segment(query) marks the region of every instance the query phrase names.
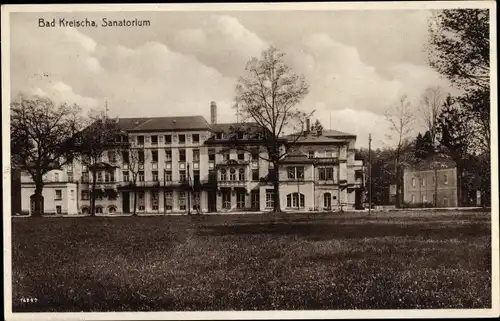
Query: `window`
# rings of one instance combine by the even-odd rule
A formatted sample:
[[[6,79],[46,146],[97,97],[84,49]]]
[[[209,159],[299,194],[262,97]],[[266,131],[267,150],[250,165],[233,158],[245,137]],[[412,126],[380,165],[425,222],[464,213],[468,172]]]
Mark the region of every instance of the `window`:
[[[122,153],[123,163],[128,164],[129,162],[129,152],[127,151],[123,151]]]
[[[74,190],[70,190],[70,199],[73,200],[75,199],[75,191]]]
[[[192,142],[195,143],[199,143],[200,138],[199,134],[192,134]]]
[[[314,151],[308,151],[308,158],[314,158]]]
[[[238,191],[236,195],[236,204],[238,209],[240,209],[245,208],[246,198],[246,193],[243,191]]]
[[[238,131],[237,134],[237,139],[244,139],[244,132]]]
[[[415,203],[415,195],[412,195],[411,198],[411,202],[414,203]]]
[[[111,151],[113,150],[109,151],[108,152],[108,161],[112,163],[116,162],[116,155],[115,151]]]
[[[254,181],[258,181],[259,179],[259,171],[257,170],[252,170],[252,180]]]
[[[243,160],[245,159],[245,155],[243,151],[239,151],[237,155],[237,159],[239,160]]]
[[[165,202],[165,210],[172,210],[173,206],[173,196],[172,192],[165,192],[164,196]]]
[[[113,182],[115,181],[114,172],[105,172],[105,182]]]
[[[443,201],[445,207],[448,207],[449,206],[449,202],[447,198],[444,198]]]
[[[144,137],[143,135],[139,135],[138,137],[137,135],[137,144],[140,145],[144,145]]]
[[[151,138],[151,144],[153,145],[157,145],[158,143],[158,136],[156,135],[152,135]]]
[[[180,149],[179,152],[179,161],[181,162],[185,162],[186,160],[186,150],[184,149]]]
[[[223,209],[230,209],[231,207],[231,192],[228,190],[223,190],[222,193],[222,205]]]
[[[172,142],[172,135],[165,135],[165,144],[171,144]]]
[[[226,160],[230,160],[230,153],[228,152],[227,151],[224,155],[224,159]]]
[[[102,214],[103,212],[103,207],[101,206],[96,206],[95,209],[95,213],[98,214]]]
[[[55,191],[55,200],[62,200],[62,190],[58,190],[60,189],[56,190]]]
[[[421,186],[425,186],[425,178],[422,178],[421,181]]]
[[[186,171],[184,170],[180,170],[179,173],[179,178],[181,182],[185,182],[186,180]]]
[[[158,181],[158,171],[152,171],[152,177],[153,181]]]
[[[61,214],[62,212],[62,207],[60,206],[56,206],[56,212],[57,214]]]
[[[229,180],[231,181],[235,181],[236,179],[236,170],[233,168],[230,169],[230,173]]]
[[[199,149],[194,149],[193,152],[193,162],[199,162],[200,160],[200,153]]]
[[[220,170],[221,176],[221,181],[226,181],[227,179],[227,174],[226,169],[222,169]]]
[[[89,173],[87,172],[83,173],[82,174],[82,182],[84,183],[88,183],[89,181]]]
[[[159,193],[156,191],[152,191],[151,194],[151,198],[152,210],[157,211],[159,208],[158,203]]]
[[[82,172],[84,173],[88,173],[88,167],[85,165],[83,165],[82,168]]]
[[[172,181],[172,171],[166,171],[164,172],[165,178],[164,176],[165,181]]]
[[[216,134],[216,139],[218,139],[218,140],[223,138],[223,134],[219,132],[219,133]]]
[[[292,193],[287,195],[287,207],[291,208],[296,207],[305,207],[305,198],[304,194],[294,193]]]
[[[59,182],[60,178],[60,177],[59,173],[54,173],[54,182]]]
[[[199,183],[200,181],[200,171],[198,170],[193,170],[193,180],[195,183]]]
[[[273,190],[266,190],[266,208],[274,208],[274,194]]]
[[[165,157],[166,161],[171,161],[172,159],[172,151],[170,150],[165,150]]]
[[[328,167],[324,168],[318,168],[318,179],[321,181],[330,180],[334,180],[334,172],[333,167]]]
[[[426,203],[427,202],[426,195],[422,195],[422,203]]]
[[[108,213],[112,214],[116,212],[116,207],[112,206],[109,206],[108,209]]]
[[[200,209],[200,193],[198,192],[194,192],[193,195],[193,209],[198,210]]]
[[[288,179],[303,179],[304,177],[304,167],[288,167]]]
[[[185,144],[186,140],[186,136],[183,134],[182,135],[178,135],[179,143],[180,144]]]
[[[89,192],[88,190],[84,190],[82,191],[81,192],[81,199],[84,200],[89,200]]]
[[[239,177],[238,177],[240,181],[244,181],[245,179],[245,170],[242,168],[240,168],[239,171]]]
[[[123,176],[123,180],[124,182],[128,182],[129,180],[129,171],[124,171],[122,172]]]
[[[416,182],[415,178],[412,178],[412,187],[415,187],[416,183]]]
[[[139,171],[138,174],[138,181],[143,182],[145,179],[144,175],[144,171]]]
[[[186,193],[184,192],[179,192],[179,209],[182,210],[186,210]]]
[[[137,151],[138,159],[139,164],[144,164],[145,158],[145,154],[143,150],[139,150],[141,151]]]
[[[74,178],[73,174],[74,173],[71,172],[67,173],[67,178],[68,182],[71,182],[69,183],[73,182]]]
[[[444,175],[444,184],[448,184],[448,179],[447,175]]]
[[[103,182],[103,174],[102,172],[98,172],[97,175],[97,182]]]
[[[209,161],[215,161],[215,156],[216,154],[215,149],[209,149],[208,152],[208,157]]]
[[[324,201],[324,208],[329,209],[331,208],[331,194],[329,193],[325,193],[323,197]]]
[[[259,156],[259,151],[257,150],[252,150],[251,154],[252,160],[258,160]]]
[[[157,161],[158,163],[158,151],[156,150],[152,150],[151,153],[152,158],[152,162],[156,163]]]

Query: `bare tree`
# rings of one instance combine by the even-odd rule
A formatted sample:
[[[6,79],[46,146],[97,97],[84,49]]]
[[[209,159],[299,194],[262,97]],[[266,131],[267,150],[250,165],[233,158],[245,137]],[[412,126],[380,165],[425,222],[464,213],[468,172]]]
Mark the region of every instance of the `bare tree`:
[[[131,147],[123,152],[123,163],[127,165],[129,170],[131,174],[131,186],[133,190],[134,198],[134,204],[133,215],[136,216],[137,214],[137,204],[138,188],[137,184],[139,173],[144,170],[144,164],[147,158],[146,154],[144,150],[136,146],[129,146]]]
[[[95,217],[95,205],[97,189],[96,190],[97,180],[97,176],[100,171],[108,171],[115,170],[103,162],[103,157],[106,152],[111,150],[118,151],[124,146],[123,137],[124,133],[120,130],[117,120],[108,118],[104,112],[97,112],[89,116],[89,125],[83,130],[78,133],[76,143],[76,151],[81,160],[82,164],[87,167],[92,176],[90,195],[91,196],[90,215]]]
[[[72,152],[71,139],[78,130],[80,108],[75,105],[71,106],[66,104],[56,105],[50,99],[35,97],[31,99],[21,95],[19,99],[11,103],[11,154],[12,166],[28,172],[33,180],[35,187],[34,199],[35,205],[33,216],[41,216],[43,212],[43,198],[42,193],[44,185],[44,175],[53,170],[58,169],[72,160]]]
[[[437,127],[438,119],[440,115],[444,101],[444,94],[442,90],[439,86],[434,86],[426,89],[422,95],[421,100],[419,107],[420,118],[424,125],[426,130],[429,132],[432,144],[435,148],[437,144]]]
[[[236,89],[236,104],[239,117],[243,123],[249,120],[256,123],[255,130],[259,145],[264,146],[267,152],[265,156],[259,152],[259,157],[273,165],[273,173],[270,179],[273,183],[274,189],[274,212],[281,212],[279,193],[279,174],[280,161],[285,157],[289,150],[303,134],[305,120],[310,116],[299,110],[296,106],[309,92],[308,86],[304,78],[297,75],[284,63],[284,54],[273,46],[263,51],[260,59],[253,58],[247,63],[246,68],[247,76],[240,77]],[[291,130],[293,135],[285,135],[285,130]]]
[[[411,112],[411,104],[406,95],[402,95],[396,104],[386,112],[386,118],[390,125],[390,129],[395,137],[396,143],[396,147],[394,151],[396,190],[396,206],[399,207],[401,203],[400,197],[402,184],[402,165],[401,160],[403,152],[409,143],[409,138],[413,129],[414,116]]]

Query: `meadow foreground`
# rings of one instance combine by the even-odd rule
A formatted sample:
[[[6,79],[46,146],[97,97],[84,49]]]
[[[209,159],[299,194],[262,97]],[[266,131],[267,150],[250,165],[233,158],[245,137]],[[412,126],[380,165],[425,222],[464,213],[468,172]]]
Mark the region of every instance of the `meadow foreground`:
[[[347,309],[491,308],[491,252],[490,213],[423,213],[413,213],[343,214],[324,214],[242,215],[70,218],[12,218],[13,311],[58,311],[131,311]],[[23,298],[36,298],[36,302],[23,302]]]

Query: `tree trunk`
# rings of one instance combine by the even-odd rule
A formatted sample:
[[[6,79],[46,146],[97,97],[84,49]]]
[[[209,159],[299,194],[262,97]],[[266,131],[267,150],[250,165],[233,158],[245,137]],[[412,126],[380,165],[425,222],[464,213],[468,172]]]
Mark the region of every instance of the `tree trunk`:
[[[274,211],[275,213],[279,213],[281,212],[280,199],[279,188],[279,184],[280,180],[279,179],[279,162],[275,161],[273,164],[274,171],[273,176],[274,198]]]
[[[457,207],[461,207],[462,205],[462,199],[463,191],[462,176],[463,170],[461,165],[457,164],[457,169],[456,167],[457,175]]]
[[[437,208],[437,202],[438,196],[437,194],[438,190],[437,185],[438,187],[437,170],[438,169],[434,169],[434,197],[433,201],[434,203],[434,207]]]
[[[39,217],[43,216],[44,208],[44,202],[42,193],[43,189],[43,182],[44,181],[40,180],[36,182],[35,183],[35,194],[34,192],[35,197],[34,202],[35,200],[35,208],[33,214],[32,212],[32,216]]]
[[[133,216],[137,216],[137,191],[138,190],[134,189],[134,204]],[[134,188],[135,188],[135,182],[134,184]]]
[[[400,181],[400,171],[398,161],[396,161],[395,175],[396,177],[396,208],[400,208],[401,207],[401,203],[400,186],[401,186]]]

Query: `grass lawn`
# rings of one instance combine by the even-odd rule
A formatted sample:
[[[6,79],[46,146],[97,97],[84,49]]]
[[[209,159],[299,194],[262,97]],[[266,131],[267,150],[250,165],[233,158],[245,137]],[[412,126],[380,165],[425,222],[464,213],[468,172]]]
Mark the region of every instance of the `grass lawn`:
[[[491,308],[491,254],[490,213],[425,213],[413,212],[406,215],[400,213],[356,214],[291,214],[275,216],[268,214],[198,216],[47,218],[12,218],[13,311],[76,311],[256,310],[333,309],[460,308]],[[22,303],[22,297],[38,298],[36,303]]]

